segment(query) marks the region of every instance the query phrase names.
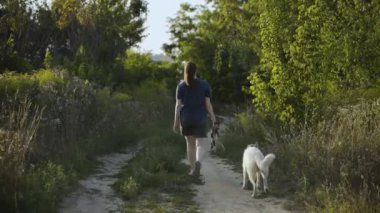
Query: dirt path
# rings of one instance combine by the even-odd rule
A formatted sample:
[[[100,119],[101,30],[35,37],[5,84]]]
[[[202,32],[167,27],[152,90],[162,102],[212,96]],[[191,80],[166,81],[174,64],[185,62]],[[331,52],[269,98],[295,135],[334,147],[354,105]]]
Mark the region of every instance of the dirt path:
[[[204,141],[203,146],[204,144],[203,150],[205,150],[203,156],[201,173],[203,176],[205,184],[203,185],[195,185],[194,187],[197,192],[196,194],[195,201],[200,204],[200,212],[211,213],[219,213],[223,212],[234,213],[255,213],[253,212],[262,213],[275,213],[288,212],[282,206],[287,201],[269,196],[265,198],[257,198],[255,199],[251,197],[251,191],[241,190],[242,174],[234,172],[231,167],[218,158],[210,155],[209,151],[210,147],[210,141]]]
[[[241,190],[242,174],[232,171],[232,167],[223,162],[220,158],[210,155],[210,141],[204,141],[202,167],[201,173],[205,183],[204,185],[193,185],[196,191],[196,195],[194,199],[199,205],[200,212],[211,213],[220,213],[224,212],[233,213],[252,213],[256,212],[265,213],[275,213],[288,212],[282,206],[287,201],[269,196],[265,198],[255,199],[251,197],[251,191]],[[59,213],[96,213],[121,212],[121,207],[125,204],[123,200],[119,198],[111,187],[117,179],[115,175],[119,173],[122,167],[126,165],[129,160],[132,159],[139,148],[135,148],[125,153],[116,153],[104,156],[98,159],[102,164],[101,168],[94,174],[81,181],[79,189],[68,196],[60,203]]]
[[[79,189],[68,196],[61,202],[59,210],[60,213],[96,213],[121,212],[120,207],[124,204],[123,200],[116,195],[115,191],[111,188],[112,184],[116,182],[117,178],[114,176],[119,173],[122,167],[125,166],[128,161],[133,158],[138,148],[129,150],[125,153],[115,153],[98,158],[102,165],[96,173],[83,180],[79,181],[80,185]]]

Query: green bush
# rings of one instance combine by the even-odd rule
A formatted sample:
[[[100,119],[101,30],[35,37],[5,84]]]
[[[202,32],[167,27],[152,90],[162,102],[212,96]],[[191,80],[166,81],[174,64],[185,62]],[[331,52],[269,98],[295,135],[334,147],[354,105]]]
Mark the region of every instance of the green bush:
[[[37,89],[38,83],[38,82],[29,75],[27,74],[18,74],[7,72],[9,73],[0,74],[0,98],[4,99],[7,96],[11,96],[17,92],[22,93],[20,94],[29,93]]]
[[[62,78],[57,77],[53,72],[52,70],[44,69],[46,70],[43,69],[39,70],[35,73],[34,72],[33,76],[39,84],[41,86],[45,85],[49,83],[54,84],[54,83],[61,84],[64,82]]]
[[[113,92],[112,98],[119,102],[127,101],[131,98],[130,97],[127,93],[121,92],[115,92],[114,94]]]
[[[70,171],[64,169],[62,165],[58,165],[50,161],[41,164],[36,167],[32,167],[28,169],[27,173],[24,178],[25,178],[24,182],[23,199],[21,200],[22,208],[22,212],[54,212],[56,207],[57,203],[63,194],[72,186],[75,179],[75,174]]]
[[[48,69],[41,69],[32,74],[17,74],[12,72],[8,72],[0,75],[0,97],[5,98],[6,95],[10,95],[14,94],[18,92],[22,94],[33,94],[38,93],[39,87],[43,86],[47,84],[63,84],[64,80],[56,75],[52,70]],[[60,70],[56,72],[61,72]]]
[[[124,180],[120,187],[120,191],[124,198],[129,199],[136,197],[138,195],[140,186],[139,185],[133,177],[129,177],[128,179]]]

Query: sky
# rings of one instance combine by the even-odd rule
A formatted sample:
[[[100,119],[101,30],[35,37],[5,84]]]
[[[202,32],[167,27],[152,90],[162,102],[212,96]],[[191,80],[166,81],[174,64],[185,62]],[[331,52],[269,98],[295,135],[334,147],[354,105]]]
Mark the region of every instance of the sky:
[[[147,19],[145,25],[146,29],[144,33],[146,36],[140,45],[140,49],[145,52],[149,51],[153,54],[159,54],[164,52],[161,49],[162,45],[170,41],[170,38],[168,22],[168,17],[173,18],[180,7],[180,4],[188,2],[192,5],[201,4],[205,4],[205,0],[147,0],[148,4],[148,14]]]
[[[145,25],[146,28],[144,33],[145,37],[139,45],[139,49],[144,52],[150,52],[153,54],[160,54],[164,52],[161,49],[162,45],[170,41],[170,38],[168,22],[169,17],[173,18],[179,9],[181,3],[190,3],[191,5],[206,4],[204,0],[146,0],[148,3],[148,14],[147,19]],[[48,4],[52,0],[47,0]],[[38,0],[42,2],[44,0]]]

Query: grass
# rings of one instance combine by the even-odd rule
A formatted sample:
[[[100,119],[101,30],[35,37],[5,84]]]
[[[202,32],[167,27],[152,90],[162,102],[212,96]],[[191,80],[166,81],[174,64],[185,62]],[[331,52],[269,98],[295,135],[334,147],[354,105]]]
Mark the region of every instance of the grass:
[[[241,171],[241,156],[247,144],[258,142],[264,154],[271,152],[276,153],[276,159],[272,165],[269,179],[272,195],[282,197],[286,196],[295,203],[286,205],[288,209],[301,208],[307,212],[373,212],[380,207],[380,132],[379,128],[380,122],[380,109],[378,101],[372,102],[363,102],[357,105],[340,108],[334,116],[313,125],[302,125],[298,128],[284,129],[274,123],[264,119],[256,114],[237,114],[235,123],[230,125],[222,139],[226,148],[227,152],[219,152],[218,155],[227,159],[235,165],[238,171]]]
[[[153,212],[196,212],[196,206],[192,199],[194,193],[190,187],[194,180],[187,174],[189,167],[180,162],[185,154],[185,144],[183,138],[171,132],[169,128],[165,130],[161,130],[159,136],[153,136],[149,137],[144,140],[144,148],[139,152],[135,158],[130,161],[120,174],[120,178],[114,186],[119,193],[128,200],[124,212],[144,212],[148,211]]]
[[[141,97],[137,100],[134,93],[128,94],[119,91],[112,94],[109,88],[98,89],[91,83],[68,75],[63,71],[42,70],[31,75],[6,73],[0,76],[0,189],[0,208],[7,212],[54,212],[59,199],[69,191],[74,189],[79,178],[86,176],[97,166],[96,156],[114,151],[133,144],[147,133],[143,131],[149,129],[153,134],[160,134],[149,126],[155,125],[152,120],[162,120],[163,114],[168,108],[171,99],[165,96],[165,88],[159,87],[160,97],[165,97],[165,101],[157,102],[157,97],[153,100]],[[151,86],[142,88],[146,92],[159,90]],[[132,190],[133,182],[125,183],[125,189]],[[25,96],[28,101],[24,101]],[[44,109],[42,114],[40,109]]]

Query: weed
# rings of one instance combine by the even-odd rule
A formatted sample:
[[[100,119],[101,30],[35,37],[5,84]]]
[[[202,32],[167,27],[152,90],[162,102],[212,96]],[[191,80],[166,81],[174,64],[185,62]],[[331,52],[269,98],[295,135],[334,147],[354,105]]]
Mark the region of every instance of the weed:
[[[124,180],[120,187],[120,191],[122,194],[124,198],[128,199],[136,197],[138,195],[140,186],[139,185],[133,177],[129,177],[128,179]]]
[[[192,199],[193,193],[190,189],[191,179],[187,174],[188,167],[180,162],[185,152],[184,148],[185,144],[180,142],[183,138],[170,132],[170,128],[160,131],[162,135],[150,137],[144,140],[144,147],[135,158],[131,160],[121,173],[118,182],[114,185],[118,191],[123,194],[123,183],[132,177],[136,181],[140,188],[140,196],[132,201],[138,205],[141,211],[149,209],[150,211],[157,212],[163,211],[167,213],[167,209],[180,209],[184,210],[194,205]],[[160,197],[152,197],[153,193],[158,194]],[[167,195],[170,199],[164,199]],[[159,204],[160,208],[157,207]]]

